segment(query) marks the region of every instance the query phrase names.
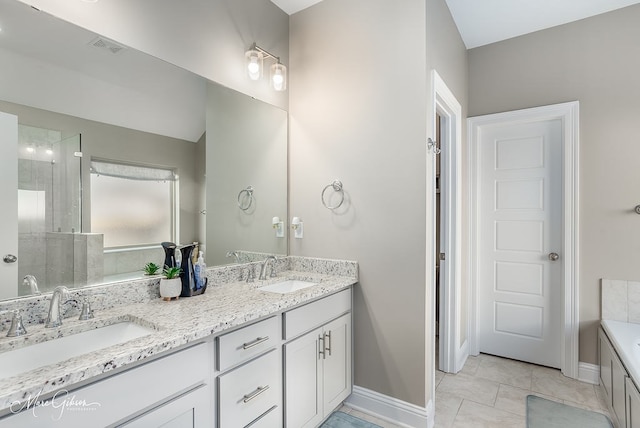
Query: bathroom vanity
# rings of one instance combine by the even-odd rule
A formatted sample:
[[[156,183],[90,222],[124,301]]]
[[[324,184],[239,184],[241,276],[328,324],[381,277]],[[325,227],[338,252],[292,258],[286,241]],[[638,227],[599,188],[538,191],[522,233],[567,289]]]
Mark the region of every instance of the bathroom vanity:
[[[254,282],[238,281],[238,272],[242,273],[242,265],[207,269],[210,285],[204,295],[167,302],[157,298],[144,303],[128,304],[98,311],[92,320],[65,319],[60,335],[72,335],[88,327],[96,331],[117,322],[138,323],[151,330],[140,337],[44,366],[17,375],[0,378],[0,405],[3,411],[0,427],[172,426],[225,427],[315,427],[352,392],[351,328],[352,287],[357,281],[357,263],[288,257],[280,262],[278,277]],[[260,290],[266,285],[276,289],[289,278],[302,288],[277,292]],[[0,342],[0,354],[25,345],[4,337]],[[33,345],[46,334],[43,327],[27,326]]]
[[[640,428],[640,393],[636,385],[640,378],[640,365],[639,361],[640,352],[638,342],[640,335],[640,324],[608,320],[603,320],[598,332],[598,346],[600,370],[600,387],[605,397],[614,423],[618,427],[625,428]]]

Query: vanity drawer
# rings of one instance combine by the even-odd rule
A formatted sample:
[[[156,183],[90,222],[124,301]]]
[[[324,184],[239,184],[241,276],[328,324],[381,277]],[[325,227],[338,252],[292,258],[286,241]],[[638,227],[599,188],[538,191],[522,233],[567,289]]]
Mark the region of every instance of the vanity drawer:
[[[275,346],[278,343],[280,330],[278,317],[272,317],[221,336],[217,339],[218,343],[218,370],[223,371],[235,365],[248,360]]]
[[[218,377],[218,414],[220,427],[245,427],[275,406],[277,406],[274,410],[280,411],[282,404],[282,376],[280,352],[275,349],[266,354],[242,366],[232,370]]]
[[[255,420],[245,428],[268,428],[281,427],[283,426],[282,419],[282,408],[273,406],[266,414],[259,417],[259,419]]]
[[[284,339],[288,340],[322,325],[351,310],[351,288],[345,290],[300,307],[287,312],[284,315],[285,330],[284,331]]]

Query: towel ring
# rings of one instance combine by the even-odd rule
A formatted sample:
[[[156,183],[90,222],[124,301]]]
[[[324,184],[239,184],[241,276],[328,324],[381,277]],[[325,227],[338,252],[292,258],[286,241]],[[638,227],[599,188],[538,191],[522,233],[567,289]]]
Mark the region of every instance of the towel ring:
[[[253,201],[253,192],[254,190],[252,186],[248,186],[248,187],[240,191],[237,198],[239,208],[244,211],[248,210],[251,206]],[[241,200],[241,199],[243,197],[243,193],[247,195],[244,197],[248,199],[248,203],[244,204]]]
[[[322,192],[321,197],[322,203],[324,207],[330,210],[334,210],[338,208],[343,204],[344,200],[344,194],[343,185],[341,181],[336,179],[330,184],[325,187]],[[338,204],[334,206],[329,206],[325,201],[325,193],[329,188],[333,188],[334,192],[338,192],[342,195]]]

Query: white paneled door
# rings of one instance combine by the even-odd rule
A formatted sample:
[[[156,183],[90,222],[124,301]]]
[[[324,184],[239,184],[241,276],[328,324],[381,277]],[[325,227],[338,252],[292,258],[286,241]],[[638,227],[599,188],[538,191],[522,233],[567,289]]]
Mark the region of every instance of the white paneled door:
[[[18,289],[18,263],[17,259],[18,251],[18,164],[17,160],[18,154],[18,120],[16,116],[0,112],[0,158],[2,162],[0,169],[0,181],[3,185],[2,202],[2,208],[0,212],[0,299],[16,297]]]
[[[560,119],[508,122],[484,126],[480,129],[477,149],[479,164],[478,203],[478,311],[478,339],[480,352],[511,358],[557,368],[561,367],[563,329],[562,316],[562,160],[563,127]]]

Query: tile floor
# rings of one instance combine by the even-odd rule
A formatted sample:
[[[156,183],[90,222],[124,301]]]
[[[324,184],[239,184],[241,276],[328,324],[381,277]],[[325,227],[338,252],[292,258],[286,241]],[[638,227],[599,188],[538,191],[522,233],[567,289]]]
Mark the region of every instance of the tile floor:
[[[464,367],[459,373],[454,375],[436,371],[435,428],[525,428],[526,396],[530,394],[609,415],[598,386],[581,382],[565,377],[557,370],[513,360],[482,354],[477,357],[469,357]],[[339,410],[386,428],[399,428],[398,426],[344,406]]]
[[[486,427],[515,428],[525,428],[526,396],[530,394],[582,408],[595,411],[609,415],[598,386],[564,377],[558,370],[488,355],[481,354],[477,357],[469,357],[463,369],[459,373],[454,375],[436,371],[435,424],[436,428],[482,428]]]

